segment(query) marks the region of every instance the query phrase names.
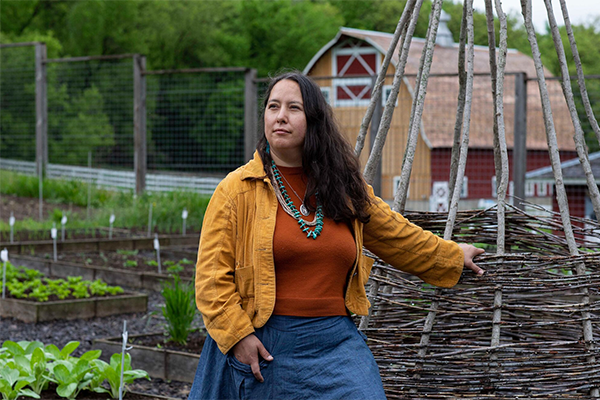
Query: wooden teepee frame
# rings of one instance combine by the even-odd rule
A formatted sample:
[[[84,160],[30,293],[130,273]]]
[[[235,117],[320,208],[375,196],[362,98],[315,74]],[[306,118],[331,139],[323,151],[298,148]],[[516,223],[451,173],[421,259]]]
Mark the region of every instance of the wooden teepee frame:
[[[504,121],[503,97],[507,47],[507,24],[500,0],[485,0],[488,32],[492,90],[494,104],[494,153],[496,176],[498,182],[496,215],[497,231],[494,264],[497,271],[514,269],[517,255],[506,253],[506,210],[511,207],[505,202],[509,173]],[[473,85],[474,36],[473,29],[473,0],[465,0],[461,28],[459,48],[459,92],[450,178],[449,183],[451,198],[443,237],[450,240],[461,227],[457,222],[458,204],[467,159]],[[531,0],[521,0],[522,12],[533,55],[541,98],[549,153],[554,176],[561,223],[571,260],[564,262],[573,271],[571,276],[586,280],[600,276],[600,270],[595,263],[581,257],[571,221],[563,179],[555,129],[538,45],[531,19]],[[403,77],[409,49],[421,6],[423,0],[409,0],[402,15],[375,85],[370,105],[363,120],[356,147],[356,153],[360,154],[390,60],[399,42],[400,53],[392,88],[364,173],[366,180],[372,182],[394,111],[394,106]],[[409,130],[400,183],[394,198],[394,211],[404,211],[412,167],[443,0],[433,0],[427,35],[415,88]],[[544,0],[562,73],[562,87],[575,130],[575,142],[579,159],[586,175],[589,192],[596,215],[600,215],[600,195],[591,168],[585,145],[583,131],[576,111],[565,54],[550,0]],[[488,279],[496,279],[490,292],[489,307],[492,311],[491,333],[485,370],[499,382],[503,380],[500,350],[513,347],[502,340],[503,319],[509,313],[504,295],[512,296],[516,287],[498,274]],[[582,340],[585,348],[587,369],[594,371],[600,370],[596,357],[595,339],[599,334],[600,327],[592,324],[599,319],[595,313],[598,299],[590,295],[590,285],[578,285],[567,292],[577,299]],[[430,356],[431,340],[442,300],[447,300],[452,291],[436,289],[429,298],[426,316],[417,323],[422,326],[415,357],[412,361],[412,379],[419,381]],[[578,75],[578,80],[587,116],[599,140],[600,131],[589,102],[578,52],[569,19],[565,0],[561,0],[561,7]],[[369,294],[373,302],[394,302],[394,291],[400,291],[407,296],[402,285],[394,282],[394,272],[379,264],[384,272],[372,280]],[[385,325],[386,317],[383,312],[363,318],[360,325],[361,329],[372,329],[374,324]],[[599,397],[599,383],[596,381],[579,388],[578,395],[585,391],[592,397]],[[494,25],[494,7],[500,23],[500,40],[498,52],[496,48]],[[412,397],[420,391],[418,384],[406,392]],[[388,350],[393,341],[379,343]],[[549,268],[544,272],[553,274],[555,269]],[[382,283],[387,286],[385,291],[379,290]],[[586,270],[586,265],[592,265],[592,271]],[[458,349],[456,354],[466,352]]]

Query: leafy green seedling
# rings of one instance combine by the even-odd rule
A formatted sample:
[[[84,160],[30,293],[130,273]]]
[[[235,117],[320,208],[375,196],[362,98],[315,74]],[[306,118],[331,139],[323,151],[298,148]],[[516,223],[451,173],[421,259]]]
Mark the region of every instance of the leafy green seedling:
[[[45,349],[48,358],[55,361],[63,360],[67,360],[71,358],[71,354],[80,346],[80,342],[74,341],[70,341],[64,346],[61,351],[56,345],[52,344],[46,346]]]
[[[44,348],[43,343],[36,341],[22,341],[16,342],[7,340],[3,343],[1,351],[3,349],[7,356],[11,356],[13,358],[19,355],[31,355],[36,348]]]
[[[30,355],[18,355],[14,357],[14,360],[16,367],[19,371],[21,376],[28,376],[34,379],[28,384],[34,392],[39,395],[41,391],[47,388],[49,382],[54,381],[46,367],[47,363],[46,355],[42,347],[36,347]]]
[[[140,251],[136,249],[134,250],[127,250],[119,249],[115,252],[117,252],[117,254],[127,256],[136,256],[139,252]]]
[[[135,260],[126,260],[123,264],[124,267],[130,268],[134,268],[138,266],[138,262]]]
[[[158,262],[155,260],[149,260],[148,262],[147,260],[147,265],[153,267],[158,267]]]
[[[93,363],[90,360],[82,358],[78,359],[74,358],[71,360],[60,360],[50,364],[48,364],[48,367],[54,375],[57,385],[57,393],[60,397],[64,397],[70,399],[75,399],[81,390],[88,388],[93,379],[94,374],[92,372]]]
[[[101,360],[95,360],[94,364],[99,373],[102,377],[102,380],[106,379],[110,386],[110,391],[100,386],[96,387],[92,390],[99,393],[109,393],[114,398],[118,398],[121,379],[120,381],[121,365],[121,354],[116,353],[111,356],[109,364]],[[126,385],[131,383],[136,379],[145,378],[150,380],[148,373],[146,371],[137,369],[133,370],[131,366],[131,356],[127,353],[125,356],[125,363],[123,367],[124,372],[123,377],[124,388],[126,391]]]
[[[39,399],[41,397],[30,389],[24,389],[27,385],[34,381],[34,378],[30,376],[21,376],[19,370],[11,367],[15,367],[13,360],[5,365],[0,370],[0,391],[3,400],[15,400],[21,396],[27,396]]]

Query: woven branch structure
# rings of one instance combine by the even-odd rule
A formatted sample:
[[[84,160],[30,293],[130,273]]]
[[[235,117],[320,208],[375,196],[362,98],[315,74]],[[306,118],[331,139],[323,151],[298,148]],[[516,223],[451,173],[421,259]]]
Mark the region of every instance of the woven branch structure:
[[[559,213],[528,214],[507,204],[504,197],[508,180],[508,164],[504,134],[503,95],[507,26],[500,0],[493,0],[500,22],[500,50],[496,61],[495,43],[490,39],[490,67],[493,76],[491,88],[495,99],[494,137],[496,176],[501,183],[496,208],[480,211],[458,211],[458,199],[467,157],[470,103],[472,99],[473,1],[465,0],[461,31],[460,55],[459,60],[460,84],[450,182],[454,189],[448,213],[404,212],[413,158],[411,143],[407,144],[401,181],[394,200],[395,209],[401,210],[410,221],[445,238],[465,243],[477,243],[488,247],[486,255],[476,260],[487,272],[482,278],[469,271],[465,272],[456,288],[444,290],[424,285],[416,278],[396,270],[376,259],[367,290],[372,305],[368,315],[360,319],[360,329],[365,332],[380,369],[387,396],[391,399],[445,398],[600,398],[600,356],[597,341],[600,336],[600,226],[594,221],[570,217],[562,176],[555,129],[537,40],[531,19],[531,0],[520,1],[536,68],[551,162],[555,179]],[[421,61],[418,90],[414,100],[409,131],[419,125],[442,0],[434,0],[427,37]],[[560,1],[584,99],[587,95],[565,1]],[[549,0],[545,0],[563,73],[569,73]],[[572,113],[579,158],[584,167],[589,164],[576,111]],[[586,168],[587,179],[595,209],[600,209],[595,179]],[[491,0],[486,0],[489,39],[495,37]],[[389,126],[383,123],[377,133],[377,153],[381,151]],[[568,105],[574,104],[568,78],[563,76],[563,91]],[[398,28],[395,36],[402,32],[401,43],[410,43],[412,32]],[[586,113],[598,135],[597,124],[591,108],[586,102]],[[393,100],[386,105],[386,116],[393,114]],[[398,27],[407,23],[408,15],[405,11]],[[385,58],[391,59],[392,46]],[[363,129],[369,124],[367,113]],[[377,98],[371,98],[371,110]],[[378,154],[371,154],[370,159],[377,159]]]
[[[378,363],[388,399],[440,398],[589,398],[592,385],[600,383],[600,366],[589,366],[589,356],[600,356],[598,348],[590,350],[583,337],[582,311],[589,312],[595,338],[600,336],[600,238],[597,225],[578,228],[584,221],[573,218],[573,225],[581,255],[571,256],[561,229],[561,216],[551,213],[543,217],[530,215],[510,207],[506,215],[506,255],[493,255],[496,238],[497,213],[495,209],[480,211],[458,211],[456,236],[462,241],[488,244],[487,255],[478,259],[478,264],[487,271],[482,278],[469,271],[464,272],[459,284],[451,290],[436,290],[412,276],[396,270],[379,261],[374,265],[370,282],[380,288],[371,299],[373,305],[369,325],[364,331],[369,339],[369,345]],[[440,234],[444,231],[447,214],[407,212],[405,216],[423,228]],[[433,301],[438,303],[436,319],[431,332],[424,332],[423,327]],[[427,354],[419,356],[423,334],[430,334]],[[586,275],[575,275],[575,267],[582,263],[586,266]],[[580,292],[587,288],[590,298],[589,304],[582,303]],[[496,345],[491,344],[494,327],[500,331],[500,338]]]

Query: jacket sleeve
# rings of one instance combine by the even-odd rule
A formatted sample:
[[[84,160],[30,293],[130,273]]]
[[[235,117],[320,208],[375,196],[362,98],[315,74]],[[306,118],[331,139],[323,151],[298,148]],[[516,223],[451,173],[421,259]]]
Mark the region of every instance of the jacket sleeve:
[[[369,223],[364,225],[364,246],[382,259],[396,268],[415,275],[427,283],[446,288],[454,286],[458,281],[461,275],[464,263],[464,256],[461,248],[454,242],[443,239],[411,223],[400,214],[391,210],[388,204],[373,194],[373,189],[369,187],[372,203],[369,210],[371,218]]]
[[[218,345],[220,350],[225,354],[239,341],[254,331],[250,318],[242,308],[242,300],[236,288],[234,277],[235,265],[236,234],[237,214],[235,203],[225,188],[225,180],[216,189],[206,210],[201,233],[196,270],[195,286],[196,292],[196,304],[203,317],[204,323],[208,332]]]

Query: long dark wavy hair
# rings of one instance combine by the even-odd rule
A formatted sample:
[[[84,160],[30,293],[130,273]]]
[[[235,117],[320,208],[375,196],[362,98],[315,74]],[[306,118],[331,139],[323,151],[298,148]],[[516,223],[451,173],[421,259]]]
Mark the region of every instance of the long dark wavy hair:
[[[302,97],[307,127],[303,149],[302,162],[303,171],[307,178],[307,189],[304,201],[314,212],[314,208],[309,200],[316,192],[323,209],[324,215],[336,221],[348,222],[357,219],[364,223],[368,222],[370,217],[366,210],[370,202],[365,181],[360,170],[359,161],[350,145],[341,132],[334,118],[332,109],[327,103],[318,85],[312,80],[298,71],[290,71],[272,78],[264,96],[263,107],[259,125],[261,133],[257,148],[263,162],[265,170],[271,176],[271,156],[267,151],[267,141],[264,129],[264,112],[273,87],[282,80],[292,80],[299,85]]]

